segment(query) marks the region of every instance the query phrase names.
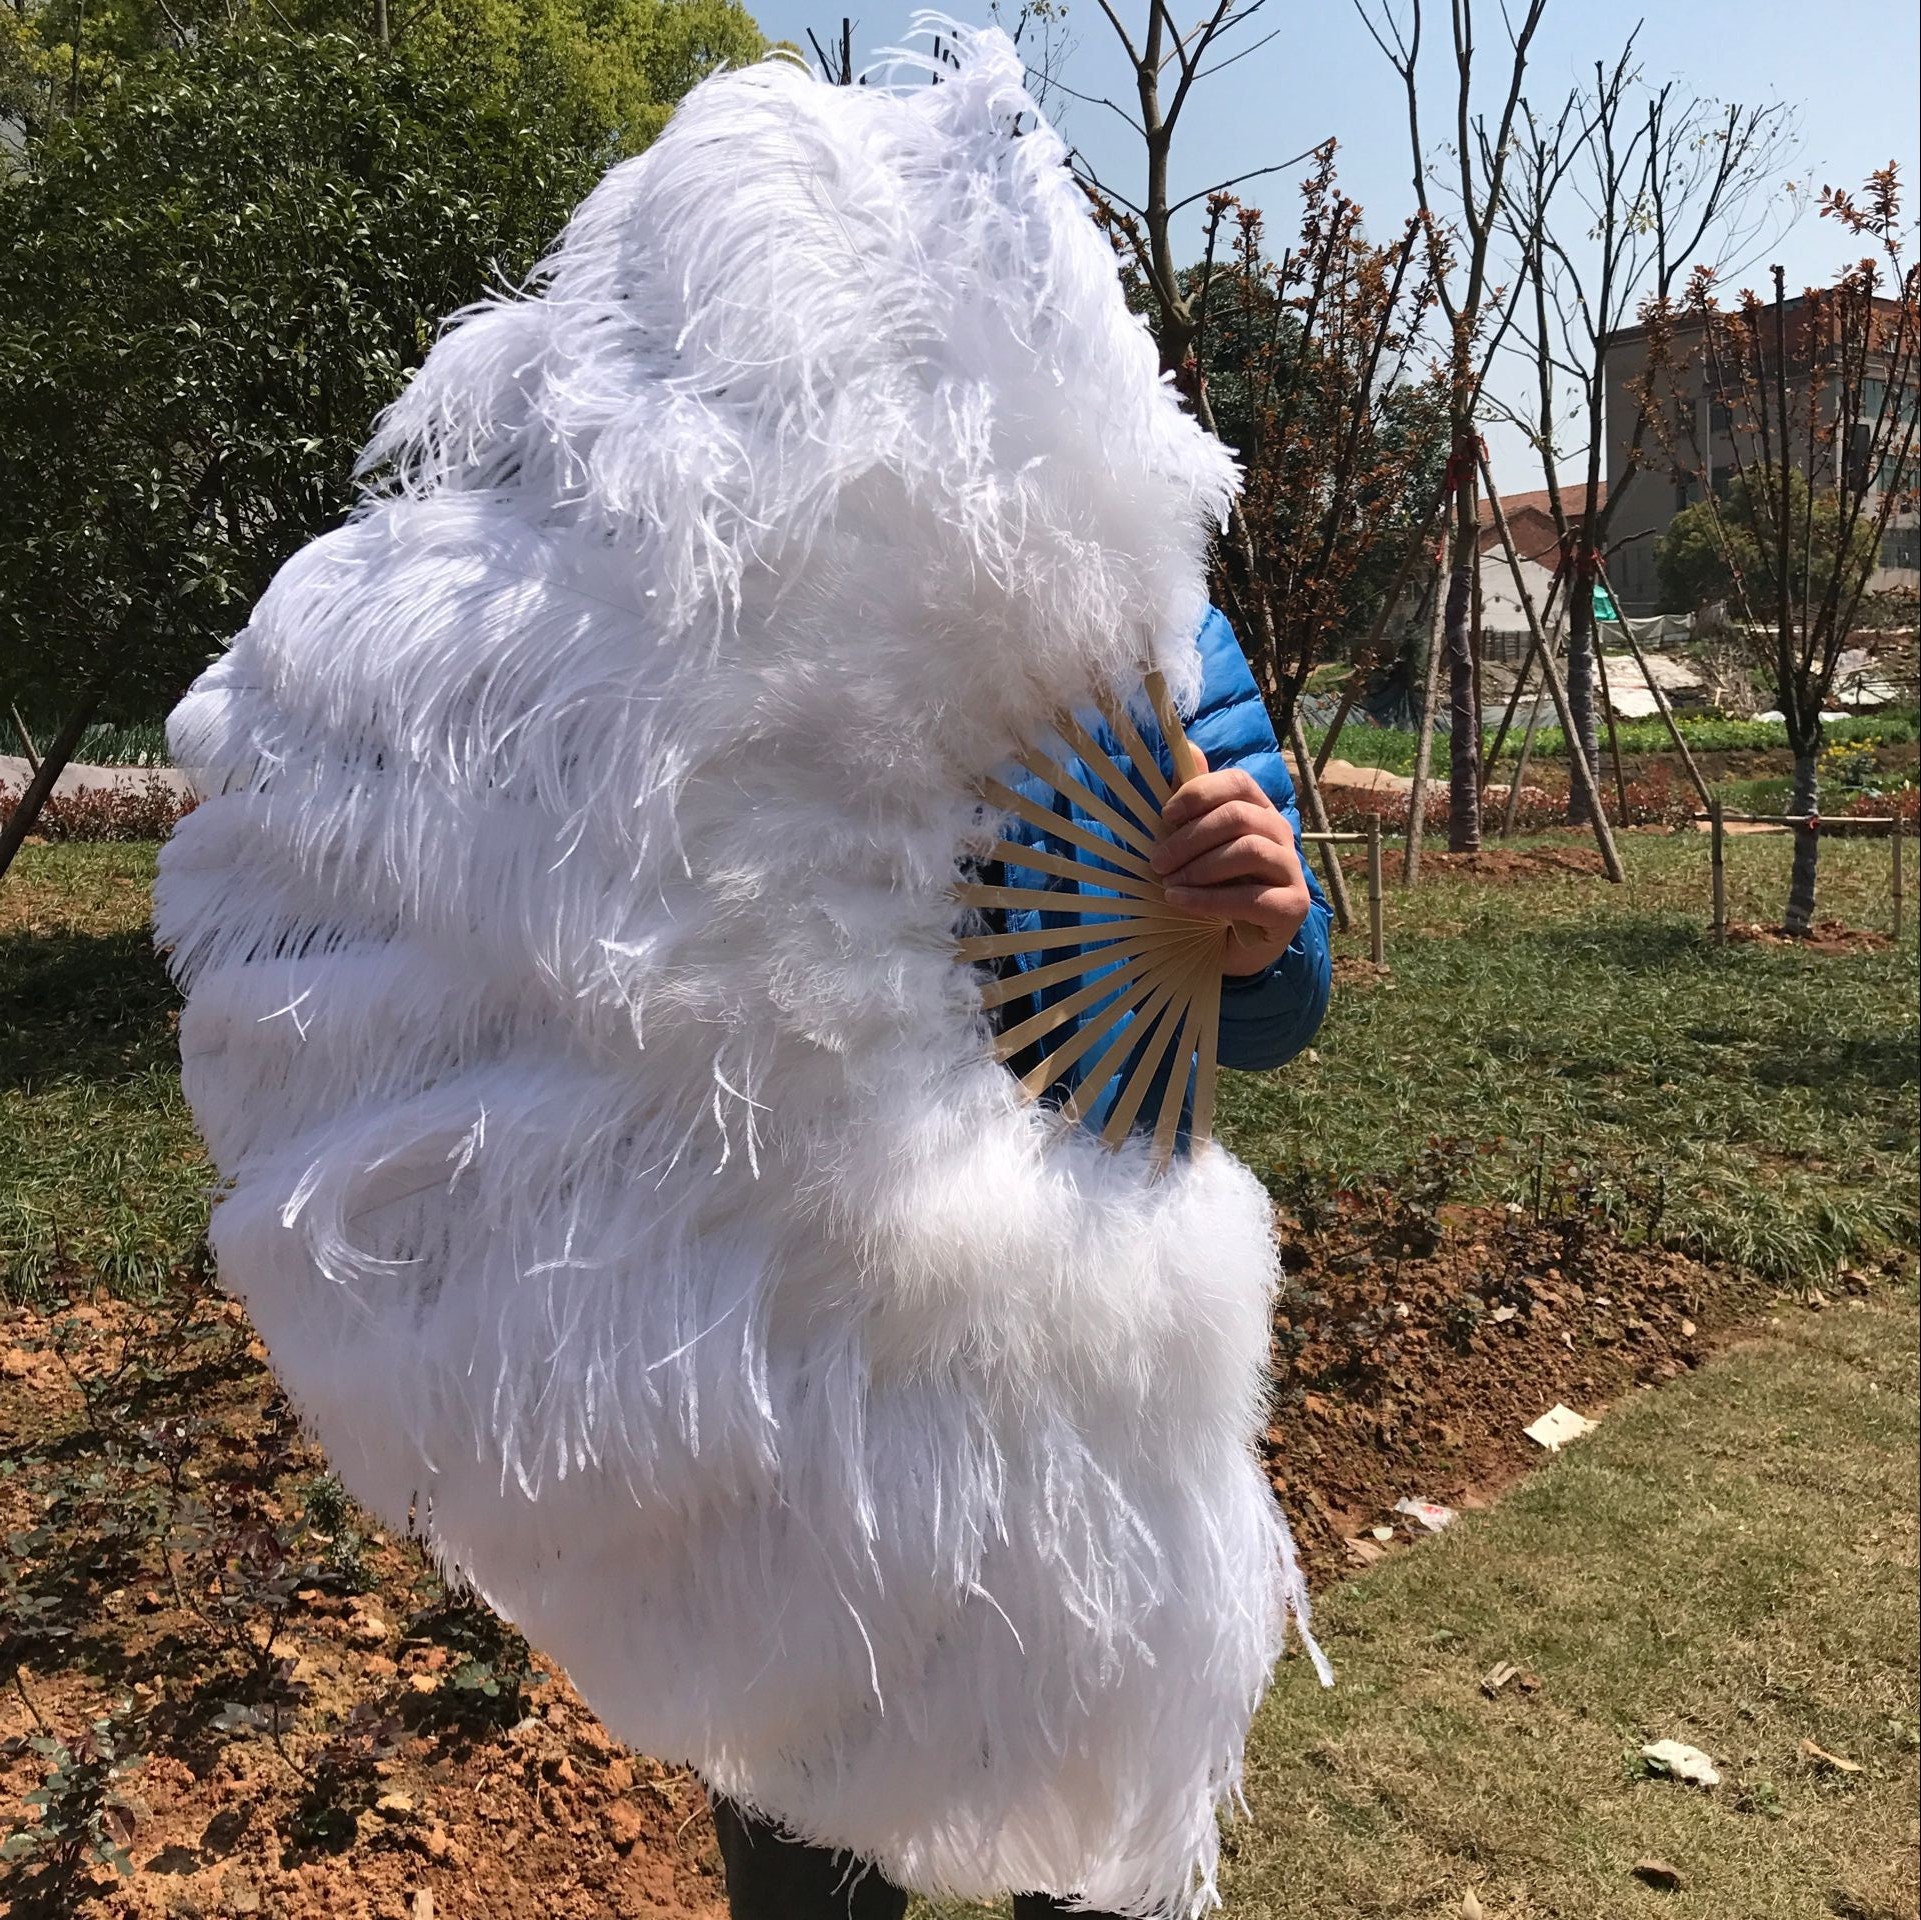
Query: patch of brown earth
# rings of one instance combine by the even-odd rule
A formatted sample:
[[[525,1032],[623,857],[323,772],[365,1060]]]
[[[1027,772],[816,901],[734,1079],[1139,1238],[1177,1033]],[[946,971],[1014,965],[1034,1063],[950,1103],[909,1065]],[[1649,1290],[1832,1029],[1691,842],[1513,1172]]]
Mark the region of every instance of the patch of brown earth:
[[[1515,847],[1485,846],[1473,853],[1423,852],[1423,863],[1439,871],[1464,873],[1498,881],[1511,881],[1551,874],[1601,875],[1604,871],[1599,851],[1591,846],[1547,846]]]
[[[715,1920],[724,1912],[719,1863],[700,1787],[690,1774],[623,1751],[556,1671],[478,1604],[447,1592],[412,1543],[385,1536],[340,1497],[273,1384],[243,1313],[183,1273],[171,1308],[143,1314],[111,1300],[0,1316],[0,1648],[13,1684],[0,1699],[0,1797],[6,1830],[29,1841],[0,1871],[13,1920],[214,1920],[254,1914],[300,1920]],[[1655,1247],[1625,1247],[1589,1218],[1539,1219],[1446,1203],[1444,1177],[1296,1196],[1282,1214],[1290,1271],[1275,1324],[1276,1402],[1265,1454],[1316,1584],[1337,1577],[1419,1531],[1392,1508],[1403,1495],[1474,1507],[1543,1457],[1520,1430],[1559,1399],[1592,1416],[1617,1395],[1695,1366],[1716,1336],[1762,1298],[1753,1286]],[[77,1761],[50,1807],[25,1801],[59,1777],[56,1744]]]
[[[1887,934],[1870,929],[1855,928],[1834,920],[1817,921],[1806,934],[1795,934],[1781,927],[1756,924],[1730,925],[1727,929],[1728,940],[1774,946],[1786,946],[1809,952],[1835,955],[1884,950],[1893,944]]]
[[[1417,1182],[1321,1195],[1282,1211],[1285,1278],[1276,1316],[1273,1416],[1263,1452],[1313,1582],[1326,1581],[1422,1536],[1421,1522],[1393,1510],[1400,1499],[1435,1501],[1459,1512],[1479,1507],[1548,1456],[1523,1430],[1560,1402],[1593,1419],[1622,1394],[1663,1383],[1699,1365],[1717,1344],[1779,1299],[1771,1288],[1729,1269],[1707,1266],[1660,1245],[1626,1244],[1605,1221],[1578,1208],[1539,1221],[1518,1208],[1425,1205]],[[1886,1282],[1882,1273],[1845,1270],[1838,1286],[1863,1293]]]
[[[1380,965],[1353,955],[1336,953],[1332,959],[1332,980],[1334,985],[1346,989],[1392,985],[1392,972],[1390,966]]]
[[[0,1648],[14,1683],[0,1699],[0,1831],[63,1827],[0,1868],[0,1907],[17,1920],[213,1920],[255,1914],[293,1920],[721,1920],[719,1860],[696,1779],[620,1749],[557,1671],[476,1603],[448,1594],[411,1543],[386,1537],[339,1497],[268,1376],[260,1347],[234,1304],[191,1294],[180,1313],[139,1314],[114,1301],[0,1316],[0,1448],[13,1470],[0,1479]],[[84,1765],[48,1810],[24,1802],[55,1771],[54,1740]]]

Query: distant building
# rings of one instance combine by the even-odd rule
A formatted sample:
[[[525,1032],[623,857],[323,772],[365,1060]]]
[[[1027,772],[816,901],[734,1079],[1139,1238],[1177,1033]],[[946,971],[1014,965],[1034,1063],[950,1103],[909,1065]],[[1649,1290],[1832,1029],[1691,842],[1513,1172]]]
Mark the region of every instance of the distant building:
[[[1558,630],[1566,612],[1553,590],[1560,559],[1560,544],[1547,490],[1502,495],[1501,504],[1535,616]],[[1483,496],[1477,500],[1484,657],[1496,660],[1518,659],[1525,650],[1528,624],[1489,502]],[[1561,489],[1563,509],[1569,513],[1571,535],[1577,538],[1584,517],[1573,509],[1585,503],[1585,488],[1570,483]]]
[[[1675,325],[1672,369],[1663,376],[1656,402],[1670,409],[1672,452],[1650,425],[1643,434],[1636,467],[1629,468],[1629,455],[1648,371],[1647,331],[1638,325],[1605,338],[1605,436],[1610,490],[1618,501],[1608,529],[1609,575],[1627,613],[1690,612],[1662,607],[1655,561],[1656,546],[1677,513],[1701,498],[1702,479],[1722,494],[1738,463],[1754,457],[1753,430],[1737,418],[1740,400],[1717,389],[1702,343],[1702,322],[1681,319]],[[1891,518],[1868,590],[1921,590],[1921,526],[1911,504]],[[1815,315],[1806,297],[1785,302],[1784,319],[1788,339],[1805,338]],[[1798,383],[1790,346],[1790,414],[1806,421],[1807,357],[1803,348]],[[1884,460],[1869,478],[1874,498],[1888,486],[1914,491],[1916,472],[1892,473]],[[1885,391],[1886,359],[1881,359],[1879,381],[1870,370],[1863,409],[1872,418]]]

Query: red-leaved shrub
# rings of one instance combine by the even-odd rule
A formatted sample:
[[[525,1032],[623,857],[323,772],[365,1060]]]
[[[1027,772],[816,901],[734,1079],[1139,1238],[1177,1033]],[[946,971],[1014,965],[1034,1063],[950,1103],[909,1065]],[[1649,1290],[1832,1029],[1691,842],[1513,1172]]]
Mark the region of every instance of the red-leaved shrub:
[[[136,785],[94,788],[52,796],[44,805],[34,826],[34,834],[50,842],[142,841],[164,839],[195,803],[155,775]],[[0,826],[10,820],[22,797],[19,789],[0,785]]]
[[[1911,832],[1921,828],[1921,788],[1910,785],[1885,794],[1862,793],[1854,795],[1838,810],[1842,817],[1884,818],[1891,817],[1898,821],[1904,829]]]
[[[1628,824],[1679,827],[1690,823],[1696,804],[1692,788],[1665,766],[1656,766],[1643,776],[1627,783]],[[1364,832],[1370,815],[1378,815],[1389,830],[1405,830],[1408,818],[1408,792],[1331,786],[1323,790],[1331,831]],[[1515,831],[1533,833],[1565,825],[1566,784],[1538,785],[1531,781],[1523,786],[1515,814]],[[1445,831],[1449,816],[1449,796],[1444,779],[1428,786],[1423,809],[1428,831]],[[1504,784],[1491,784],[1484,799],[1484,830],[1495,833],[1504,814],[1508,790]],[[1612,785],[1604,795],[1611,820],[1618,810]]]

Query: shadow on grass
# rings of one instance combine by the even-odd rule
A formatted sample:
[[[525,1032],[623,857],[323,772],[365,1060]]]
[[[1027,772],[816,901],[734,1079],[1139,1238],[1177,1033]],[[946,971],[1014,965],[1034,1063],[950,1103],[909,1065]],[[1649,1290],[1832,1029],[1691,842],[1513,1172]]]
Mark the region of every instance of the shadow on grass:
[[[1699,966],[1718,957],[1706,927],[1695,928],[1665,916],[1631,914],[1612,919],[1546,926],[1518,936],[1546,955],[1558,957],[1561,963],[1586,962],[1623,974],[1664,973],[1684,965]]]
[[[129,1078],[176,1059],[171,1017],[180,1003],[143,927],[109,934],[16,933],[0,936],[0,1087],[29,1088],[50,1081],[77,1078],[95,1081]]]
[[[1921,1064],[1914,1032],[1903,1034],[1848,1035],[1844,1034],[1813,1034],[1791,1051],[1777,1051],[1755,1059],[1751,1070],[1756,1081],[1772,1087],[1802,1087],[1830,1091],[1860,1086],[1888,1090],[1913,1089],[1921,1080]]]

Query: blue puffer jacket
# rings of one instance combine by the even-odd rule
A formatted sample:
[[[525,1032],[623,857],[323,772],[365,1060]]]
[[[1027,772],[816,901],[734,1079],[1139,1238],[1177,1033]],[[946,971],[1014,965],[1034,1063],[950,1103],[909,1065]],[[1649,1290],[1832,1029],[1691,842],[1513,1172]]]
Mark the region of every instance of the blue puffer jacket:
[[[1220,1064],[1242,1070],[1279,1066],[1309,1045],[1325,1014],[1330,985],[1329,910],[1314,874],[1303,858],[1313,902],[1308,919],[1284,955],[1260,975],[1224,980],[1219,1039]],[[1187,731],[1215,771],[1237,765],[1251,773],[1298,833],[1301,827],[1295,792],[1267,712],[1235,635],[1220,612],[1211,609],[1197,637],[1204,670],[1200,702]],[[1112,844],[1114,835],[1037,779],[1020,782],[1024,794]],[[1085,974],[1075,981],[1010,1000],[998,1012],[1002,1031],[1087,982]],[[1017,820],[1010,820],[1005,837],[1073,859],[1085,858],[1069,841],[1054,840]],[[1073,883],[1010,864],[1006,876],[1012,884],[1071,891]],[[1081,718],[1107,755],[1124,765],[1125,753],[1098,715]],[[1004,915],[1007,928],[1075,924],[1073,918],[1022,911]],[[1085,1111],[1088,1125],[1099,1128],[1122,1075],[1118,1072]],[[1048,1096],[1060,1100],[1106,1047],[1099,1044]],[[1156,728],[1142,726],[1143,738],[1171,778],[1171,758]],[[1103,784],[1077,759],[1068,770],[1097,793],[1106,793]],[[1012,958],[1003,965],[1029,970],[1057,956],[1044,953]],[[1157,1088],[1142,1107],[1150,1115],[1158,1106]],[[1012,1064],[1024,1072],[1035,1057],[1023,1055]],[[1048,1037],[1050,1052],[1066,1038],[1061,1034]],[[1098,1004],[1080,1016],[1090,1020],[1100,1011]]]

